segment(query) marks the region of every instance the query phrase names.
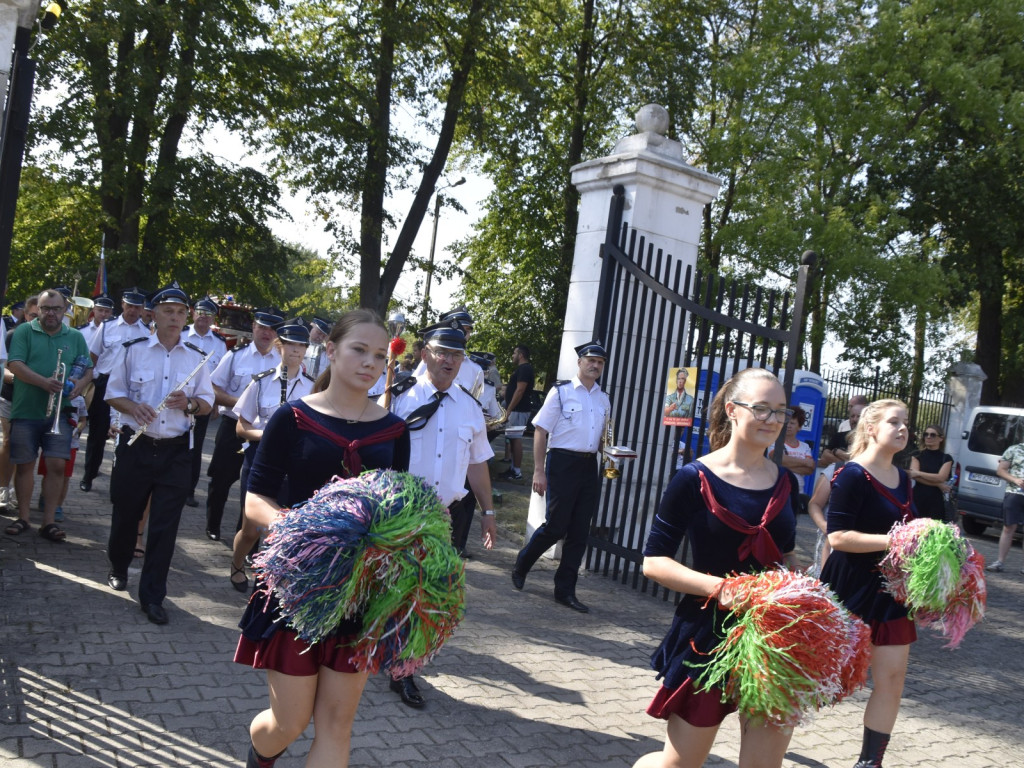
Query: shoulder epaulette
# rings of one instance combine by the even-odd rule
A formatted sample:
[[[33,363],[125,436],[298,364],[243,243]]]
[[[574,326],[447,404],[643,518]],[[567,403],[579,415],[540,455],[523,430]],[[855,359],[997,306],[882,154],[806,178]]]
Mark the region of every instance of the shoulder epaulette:
[[[123,347],[127,348],[134,344],[144,341],[148,341],[150,337],[148,336],[140,336],[128,341],[122,343]]]
[[[76,327],[75,328],[75,329],[80,331],[88,327],[92,323],[88,322]]]
[[[103,324],[117,321],[118,317],[109,317],[104,320],[103,320],[101,324]]]
[[[415,386],[417,380],[415,376],[409,376],[405,378],[394,382],[389,389],[393,397],[398,396]]]
[[[216,330],[212,330],[213,335],[219,339],[227,343],[228,337],[220,332]]]
[[[463,385],[459,384],[459,388],[469,396],[478,406],[483,407],[482,403],[467,389]]]
[[[195,351],[200,353],[203,357],[203,358],[207,357],[207,353],[201,348],[195,345],[190,342],[186,341],[183,345]]]
[[[276,371],[276,367],[259,373],[253,374],[252,378],[254,382],[271,375]]]
[[[231,353],[235,353],[240,351],[244,349],[249,345],[245,344],[240,344],[236,343],[229,351]]]
[[[570,384],[572,383],[572,380],[556,380],[552,385],[552,386],[557,387],[559,387],[563,385]]]

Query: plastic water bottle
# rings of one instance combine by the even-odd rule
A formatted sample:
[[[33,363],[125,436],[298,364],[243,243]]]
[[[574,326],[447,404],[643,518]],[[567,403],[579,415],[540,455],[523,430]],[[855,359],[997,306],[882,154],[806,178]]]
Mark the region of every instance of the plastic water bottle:
[[[86,356],[79,355],[75,360],[65,379],[64,388],[64,397],[68,398],[76,383],[82,376],[89,358]]]

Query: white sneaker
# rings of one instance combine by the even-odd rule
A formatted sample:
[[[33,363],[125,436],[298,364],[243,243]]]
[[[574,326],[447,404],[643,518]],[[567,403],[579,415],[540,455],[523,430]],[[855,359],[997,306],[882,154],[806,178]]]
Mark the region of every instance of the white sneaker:
[[[1001,561],[997,560],[987,566],[985,570],[989,572],[1004,572],[1004,565]]]
[[[10,502],[10,490],[7,486],[3,488],[0,488],[0,507],[6,507]]]

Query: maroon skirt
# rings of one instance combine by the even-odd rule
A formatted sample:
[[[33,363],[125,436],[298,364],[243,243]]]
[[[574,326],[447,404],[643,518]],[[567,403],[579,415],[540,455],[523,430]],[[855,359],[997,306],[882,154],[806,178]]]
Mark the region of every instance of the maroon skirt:
[[[294,630],[282,628],[267,638],[257,641],[240,636],[233,661],[259,669],[269,669],[291,676],[314,676],[322,666],[341,673],[359,673],[352,661],[352,644],[356,639],[356,635],[333,635],[310,646],[298,637]]]
[[[686,678],[678,688],[672,690],[663,686],[656,695],[647,710],[648,715],[667,721],[673,713],[694,727],[716,727],[730,714],[736,711],[737,707],[730,702],[722,702],[722,689],[713,688],[705,692],[695,691],[694,682],[691,678]]]

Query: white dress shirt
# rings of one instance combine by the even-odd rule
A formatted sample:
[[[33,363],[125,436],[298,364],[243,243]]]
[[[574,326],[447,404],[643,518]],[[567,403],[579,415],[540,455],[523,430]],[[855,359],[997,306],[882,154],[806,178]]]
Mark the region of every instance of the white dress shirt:
[[[245,389],[232,410],[235,417],[242,417],[256,429],[264,429],[271,415],[283,404],[303,397],[312,392],[314,380],[304,372],[285,380],[285,392],[282,392],[282,365],[278,365],[271,373],[256,376]]]
[[[455,383],[447,391],[437,410],[422,429],[410,432],[410,472],[424,478],[435,490],[447,507],[467,494],[465,482],[469,465],[488,461],[494,454],[487,440],[483,414],[479,404]],[[416,409],[430,401],[438,389],[423,375],[414,386],[392,400],[392,411],[405,419]]]
[[[86,342],[86,345],[91,348],[92,337],[99,331],[102,326],[102,322],[98,325],[91,320],[85,324],[85,325],[78,329],[83,336]]]
[[[224,356],[210,378],[214,386],[218,387],[230,396],[238,398],[255,375],[276,367],[280,362],[280,357],[275,346],[271,346],[267,354],[261,354],[253,342],[241,347],[236,347]],[[222,405],[219,409],[219,413],[232,419],[237,418],[230,407]]]
[[[202,349],[210,358],[206,366],[211,373],[216,370],[228,350],[225,341],[211,330],[204,335],[199,334],[192,325],[182,331],[182,342],[189,342]]]
[[[595,453],[599,449],[606,417],[610,410],[610,400],[596,383],[588,390],[577,376],[571,381],[552,387],[532,423],[550,433],[547,447],[579,452]]]
[[[89,352],[97,357],[94,369],[94,375],[110,374],[116,353],[126,341],[151,335],[148,327],[142,323],[141,319],[132,324],[128,324],[123,319],[123,315],[104,321],[89,342]]]
[[[184,345],[180,339],[170,351],[162,345],[155,334],[147,339],[127,346],[118,346],[109,376],[105,399],[109,401],[117,397],[127,398],[136,403],[145,403],[156,409],[170,392],[181,388],[187,396],[203,400],[212,406],[214,398],[209,369],[205,366],[182,388],[181,383],[203,358],[202,354]],[[191,425],[191,417],[182,410],[165,408],[149,426],[146,433],[151,438],[162,439],[180,436],[188,432]],[[120,414],[123,424],[137,431],[139,426],[129,414]]]

